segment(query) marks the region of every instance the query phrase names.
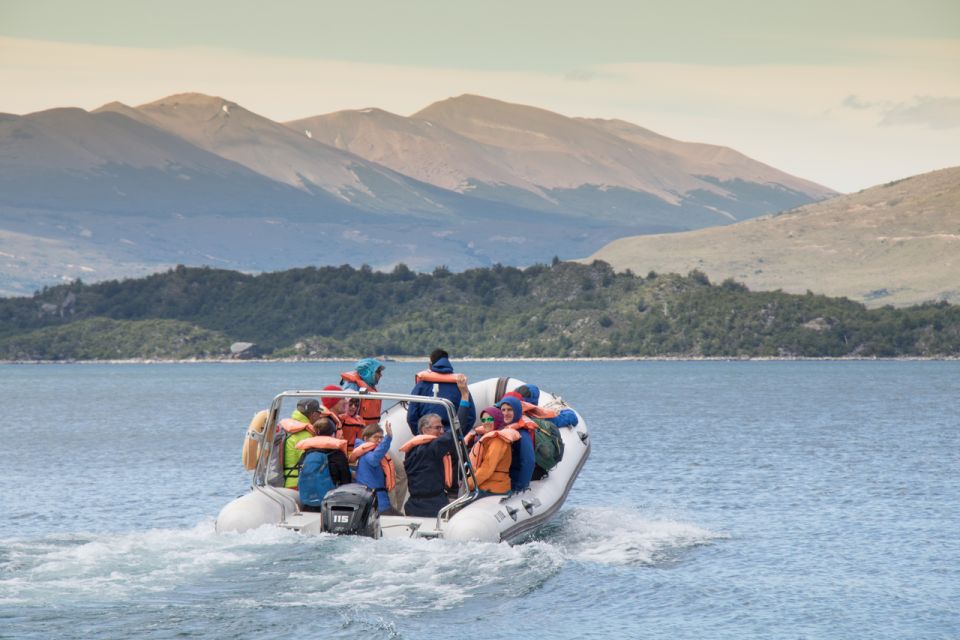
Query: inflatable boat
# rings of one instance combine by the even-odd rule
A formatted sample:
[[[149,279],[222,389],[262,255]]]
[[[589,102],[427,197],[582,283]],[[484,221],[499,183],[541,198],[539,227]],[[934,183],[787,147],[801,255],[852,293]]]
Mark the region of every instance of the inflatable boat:
[[[578,413],[576,425],[558,428],[564,444],[562,459],[540,479],[532,481],[528,489],[507,495],[483,495],[477,489],[469,490],[467,480],[473,476],[467,450],[461,436],[475,426],[459,424],[454,406],[444,398],[362,391],[298,390],[283,392],[275,397],[269,410],[258,414],[247,433],[243,450],[244,464],[253,471],[250,492],[228,503],[220,512],[215,523],[218,532],[239,532],[267,525],[276,525],[309,534],[325,532],[384,537],[432,538],[496,542],[516,540],[548,522],[560,509],[589,455],[591,446],[586,423]],[[378,515],[375,501],[370,505],[372,493],[362,485],[346,484],[330,491],[323,500],[323,509],[316,511],[302,509],[298,490],[283,487],[282,463],[278,463],[282,450],[282,437],[278,424],[302,398],[330,398],[380,399],[384,405],[394,402],[381,416],[380,424],[390,421],[393,431],[390,454],[399,473],[397,485],[391,495],[392,505],[403,505],[407,497],[401,448],[413,436],[406,422],[407,403],[418,402],[436,405],[438,412],[445,413],[457,437],[457,458],[455,465],[460,481],[460,492],[433,518],[396,515]],[[478,419],[482,408],[493,405],[506,393],[524,384],[521,380],[510,378],[493,378],[469,384]],[[539,406],[545,410],[569,408],[559,396],[541,390]]]

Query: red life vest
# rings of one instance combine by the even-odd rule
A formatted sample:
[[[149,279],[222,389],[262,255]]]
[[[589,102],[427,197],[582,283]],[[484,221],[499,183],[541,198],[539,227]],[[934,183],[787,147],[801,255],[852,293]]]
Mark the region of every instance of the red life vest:
[[[428,443],[436,439],[438,436],[425,434],[416,436],[401,446],[400,451],[406,454],[415,447]],[[444,487],[450,490],[453,486],[453,471],[452,456],[448,452],[442,459],[444,470]]]
[[[366,425],[362,419],[358,416],[352,416],[348,414],[341,414],[339,417],[341,428],[338,436],[346,440],[348,444],[348,451],[352,451],[356,440],[362,438],[362,432]]]
[[[364,420],[365,424],[378,424],[382,410],[380,399],[362,399],[359,404],[358,415]],[[341,373],[341,382],[346,381],[354,383],[360,389],[368,389],[376,393],[376,387],[364,381],[356,371],[349,372]]]
[[[425,382],[432,383],[446,383],[457,384],[458,380],[458,374],[452,373],[447,374],[435,372],[431,370],[426,370],[420,372],[415,375],[415,383]]]
[[[392,459],[388,453],[380,460],[380,465],[385,477],[385,487],[387,491],[392,491],[396,484],[395,470],[392,461]],[[355,447],[349,456],[349,460],[350,464],[355,464],[361,457],[374,449],[378,444],[371,442],[366,442],[361,445]]]

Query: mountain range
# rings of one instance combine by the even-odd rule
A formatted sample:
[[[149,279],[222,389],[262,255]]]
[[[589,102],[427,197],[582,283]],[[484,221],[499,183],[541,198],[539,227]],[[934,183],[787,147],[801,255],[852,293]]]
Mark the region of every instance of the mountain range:
[[[901,306],[941,300],[960,304],[960,166],[907,178],[769,216],[761,217],[729,226],[672,234],[637,236],[618,239],[593,254],[588,260],[603,260],[618,269],[629,269],[641,274],[649,271],[687,273],[696,268],[715,281],[731,278],[756,290],[782,290],[789,293],[803,293],[808,290],[832,296],[843,296],[873,307],[888,305]]]
[[[217,266],[247,271],[266,271],[310,264],[364,264],[386,269],[400,262],[420,271],[445,265],[454,270],[497,263],[519,265],[587,255],[613,239],[634,234],[674,232],[728,224],[835,196],[830,189],[776,170],[728,148],[677,141],[624,121],[573,118],[537,108],[470,95],[442,100],[406,118],[377,109],[338,112],[285,123],[275,122],[224,98],[181,93],[136,108],[114,102],[93,111],[65,107],[26,115],[0,114],[0,295],[25,295],[42,286],[80,277],[91,281],[141,275],[177,264]]]

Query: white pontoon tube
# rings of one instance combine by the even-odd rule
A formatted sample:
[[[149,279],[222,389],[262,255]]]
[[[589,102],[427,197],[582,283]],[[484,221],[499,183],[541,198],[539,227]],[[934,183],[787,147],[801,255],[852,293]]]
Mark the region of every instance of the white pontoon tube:
[[[324,529],[322,512],[301,511],[298,491],[282,487],[282,436],[277,427],[284,400],[306,398],[370,398],[396,402],[381,415],[380,424],[391,422],[393,437],[390,454],[401,473],[404,455],[399,449],[413,436],[406,422],[406,409],[409,401],[436,405],[445,413],[456,436],[461,491],[459,496],[432,518],[405,516],[380,516],[375,537],[424,537],[457,540],[510,541],[530,532],[546,523],[561,507],[590,452],[590,442],[587,426],[579,413],[577,426],[559,428],[564,444],[564,457],[545,477],[531,482],[529,489],[506,496],[479,496],[479,491],[467,491],[466,479],[473,474],[461,436],[475,425],[459,425],[454,406],[444,398],[361,391],[296,390],[283,392],[273,399],[262,431],[250,430],[246,437],[257,442],[256,466],[253,472],[250,492],[227,504],[216,518],[217,532],[243,531],[266,525],[275,525],[310,533],[321,533]],[[523,385],[523,381],[511,378],[490,378],[469,385],[478,418],[483,408],[496,404],[505,393]],[[561,398],[541,390],[539,406],[553,409],[568,408]],[[398,482],[399,493],[405,493],[406,482]],[[394,505],[402,505],[406,495],[399,495]]]

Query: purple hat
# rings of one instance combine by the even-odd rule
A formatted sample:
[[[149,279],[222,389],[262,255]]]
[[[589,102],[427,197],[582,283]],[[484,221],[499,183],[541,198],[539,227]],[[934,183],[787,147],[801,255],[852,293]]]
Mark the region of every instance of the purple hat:
[[[491,406],[481,410],[481,415],[485,413],[494,419],[493,426],[495,431],[496,430],[502,429],[504,425],[504,420],[502,412],[496,407]]]

